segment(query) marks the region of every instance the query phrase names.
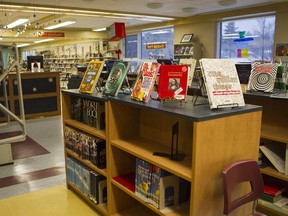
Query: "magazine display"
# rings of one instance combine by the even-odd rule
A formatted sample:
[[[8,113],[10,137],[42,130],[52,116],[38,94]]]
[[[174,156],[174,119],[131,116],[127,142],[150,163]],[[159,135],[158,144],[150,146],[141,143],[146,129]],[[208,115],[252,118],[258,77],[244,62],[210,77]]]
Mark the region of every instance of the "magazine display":
[[[207,92],[209,103],[211,109],[227,107],[245,106],[244,98],[243,97],[242,90],[238,76],[235,64],[234,64],[233,60],[227,59],[212,59],[204,58],[200,60],[200,64]]]
[[[103,69],[104,61],[91,61],[89,64],[83,77],[79,88],[79,92],[91,94],[93,92],[99,78],[102,70]]]
[[[103,90],[103,93],[104,95],[117,96],[118,93],[126,76],[130,66],[130,62],[127,62],[123,61],[121,62],[115,62],[111,70],[108,78]]]
[[[131,98],[135,100],[141,101],[146,103],[150,100],[150,96],[153,89],[155,80],[161,65],[159,63],[155,62],[143,62],[140,72],[138,76],[134,87],[131,96]]]

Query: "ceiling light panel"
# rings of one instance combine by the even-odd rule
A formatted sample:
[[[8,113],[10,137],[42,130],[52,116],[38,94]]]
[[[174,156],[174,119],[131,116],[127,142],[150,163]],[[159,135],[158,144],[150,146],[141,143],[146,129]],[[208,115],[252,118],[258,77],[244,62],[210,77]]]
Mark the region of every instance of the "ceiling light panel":
[[[76,21],[64,21],[66,22],[57,23],[59,24],[49,26],[44,28],[44,29],[49,30],[50,30],[63,27],[66,26],[76,23]]]

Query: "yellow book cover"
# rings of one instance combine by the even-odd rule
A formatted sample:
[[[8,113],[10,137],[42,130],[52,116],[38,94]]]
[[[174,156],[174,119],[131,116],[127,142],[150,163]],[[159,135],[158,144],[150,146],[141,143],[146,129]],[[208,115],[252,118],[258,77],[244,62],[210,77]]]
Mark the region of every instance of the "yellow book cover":
[[[104,61],[91,61],[88,65],[88,66],[85,73],[83,77],[79,88],[79,92],[92,94],[91,93],[93,92],[99,78],[102,70],[103,69]]]

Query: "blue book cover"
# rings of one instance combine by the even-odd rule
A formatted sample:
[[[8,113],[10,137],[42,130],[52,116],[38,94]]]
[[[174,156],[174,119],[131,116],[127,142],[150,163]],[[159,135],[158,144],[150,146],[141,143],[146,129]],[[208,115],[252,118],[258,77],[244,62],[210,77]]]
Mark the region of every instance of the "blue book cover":
[[[138,158],[136,160],[136,166],[135,189],[135,194],[146,202],[149,202],[151,178],[151,164],[145,161]]]

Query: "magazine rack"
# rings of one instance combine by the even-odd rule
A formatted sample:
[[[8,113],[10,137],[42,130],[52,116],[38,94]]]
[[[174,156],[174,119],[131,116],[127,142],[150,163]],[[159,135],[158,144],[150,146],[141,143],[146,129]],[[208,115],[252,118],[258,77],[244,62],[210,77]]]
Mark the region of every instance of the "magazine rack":
[[[15,44],[11,47],[1,46],[0,49],[1,53],[0,58],[1,56],[2,66],[0,72],[0,81],[2,85],[3,89],[4,103],[0,103],[0,111],[4,114],[5,122],[1,123],[0,126],[5,126],[9,125],[11,118],[15,120],[20,125],[22,133],[19,135],[2,139],[0,139],[0,146],[6,146],[2,149],[6,149],[7,145],[15,142],[22,141],[26,139],[26,129],[25,118],[23,98],[21,81],[21,77],[19,67],[19,63],[18,50]],[[19,103],[20,117],[17,116],[12,112],[9,109],[8,97],[6,81],[8,76],[10,72],[16,66],[16,78],[18,91]],[[3,154],[2,150],[0,154]],[[9,163],[12,161],[6,161]]]

